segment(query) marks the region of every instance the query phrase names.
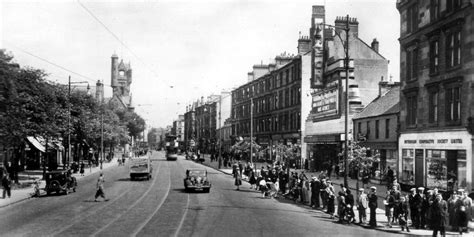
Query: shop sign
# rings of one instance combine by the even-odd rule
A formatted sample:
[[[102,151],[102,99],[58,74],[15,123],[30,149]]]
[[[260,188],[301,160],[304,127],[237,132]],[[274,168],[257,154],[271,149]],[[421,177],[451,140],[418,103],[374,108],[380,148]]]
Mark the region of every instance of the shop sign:
[[[430,139],[422,139],[418,140],[419,145],[420,144],[435,144],[435,140],[437,144],[447,144],[448,142],[448,141],[452,144],[461,144],[463,143],[462,139],[436,139],[438,140]],[[417,140],[404,140],[404,144],[416,144],[417,142]]]

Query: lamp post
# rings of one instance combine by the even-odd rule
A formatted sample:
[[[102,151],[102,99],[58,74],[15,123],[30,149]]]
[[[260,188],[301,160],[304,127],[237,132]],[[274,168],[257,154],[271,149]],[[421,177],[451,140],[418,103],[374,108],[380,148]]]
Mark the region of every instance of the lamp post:
[[[348,89],[349,79],[349,60],[350,62],[349,53],[349,30],[350,32],[349,23],[349,14],[346,17],[346,23],[345,27],[338,27],[322,23],[320,24],[327,26],[337,29],[344,30],[345,32],[345,43],[343,43],[345,54],[344,62],[345,72],[345,90],[344,101],[345,105],[344,108],[345,112],[344,141],[344,184],[347,188],[348,184],[347,176],[348,178],[348,162],[347,164],[348,157],[348,134],[349,120],[348,116],[349,112]],[[343,41],[340,35],[336,33],[337,36]]]
[[[68,85],[68,114],[67,118],[68,122],[67,130],[68,134],[68,154],[66,162],[66,168],[70,167],[69,166],[70,159],[71,155],[71,138],[70,129],[71,111],[71,105],[70,101],[71,95],[71,84],[78,84],[87,83],[88,85],[88,90],[89,88],[89,83],[86,81],[75,82],[71,82],[71,76],[69,76]]]

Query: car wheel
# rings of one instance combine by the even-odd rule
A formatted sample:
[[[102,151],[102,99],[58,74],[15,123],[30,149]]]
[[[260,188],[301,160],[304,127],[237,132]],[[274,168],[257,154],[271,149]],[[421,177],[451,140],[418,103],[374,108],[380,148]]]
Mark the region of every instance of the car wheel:
[[[47,190],[49,191],[46,191],[47,196],[51,195],[51,191]]]
[[[76,188],[74,186],[73,191],[74,192],[76,192]]]

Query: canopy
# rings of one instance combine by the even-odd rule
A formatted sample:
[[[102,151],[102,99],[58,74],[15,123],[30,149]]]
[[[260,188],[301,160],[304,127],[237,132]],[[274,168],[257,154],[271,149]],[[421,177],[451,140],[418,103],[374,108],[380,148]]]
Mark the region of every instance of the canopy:
[[[32,136],[28,136],[27,139],[35,148],[42,152],[45,152],[45,147],[41,144],[40,143],[37,139]]]

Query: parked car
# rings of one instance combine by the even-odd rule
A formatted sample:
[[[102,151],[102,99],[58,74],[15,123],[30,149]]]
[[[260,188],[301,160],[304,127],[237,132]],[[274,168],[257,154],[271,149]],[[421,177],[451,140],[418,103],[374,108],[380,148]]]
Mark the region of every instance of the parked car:
[[[207,171],[204,169],[190,169],[186,170],[186,176],[184,179],[184,184],[185,190],[186,192],[193,191],[202,191],[208,193],[210,192],[211,184],[209,180],[207,175]]]
[[[65,192],[66,196],[68,194],[71,189],[74,193],[76,191],[77,183],[77,182],[76,178],[72,176],[71,171],[72,170],[57,170],[55,171],[51,171],[46,173],[46,183],[45,190],[47,194],[48,195],[49,195],[54,192],[58,194],[61,192]]]

